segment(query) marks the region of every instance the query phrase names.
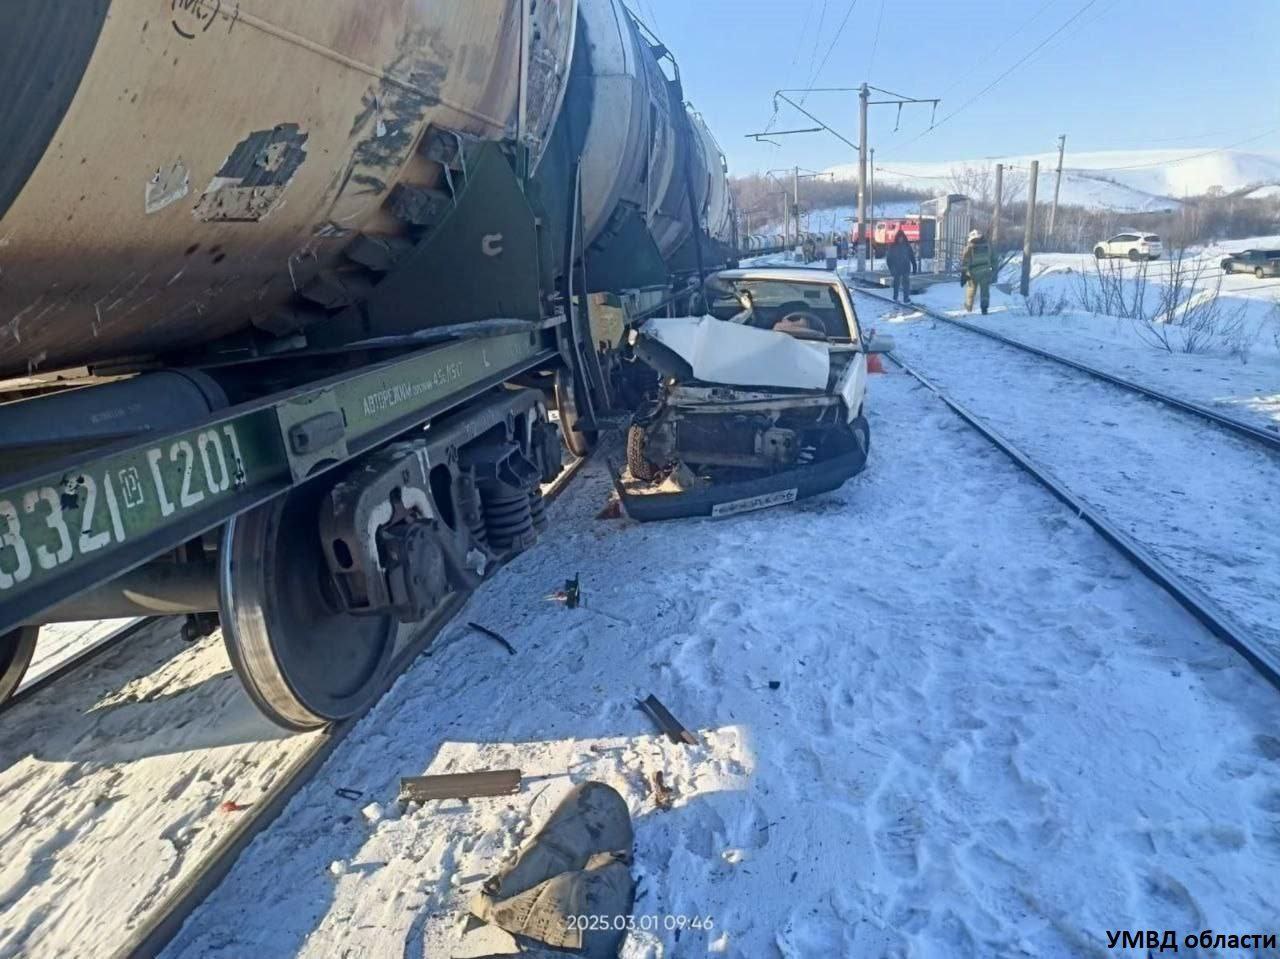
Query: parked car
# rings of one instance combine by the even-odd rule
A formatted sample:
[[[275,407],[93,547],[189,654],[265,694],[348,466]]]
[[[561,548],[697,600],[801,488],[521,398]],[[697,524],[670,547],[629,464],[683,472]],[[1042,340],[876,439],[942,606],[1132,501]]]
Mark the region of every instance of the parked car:
[[[1094,249],[1094,255],[1099,260],[1111,257],[1126,257],[1135,261],[1144,259],[1151,260],[1159,258],[1162,252],[1162,243],[1159,236],[1151,233],[1131,232],[1119,234],[1107,240],[1099,242]]]
[[[1249,249],[1225,258],[1220,262],[1224,273],[1251,273],[1260,280],[1266,277],[1280,277],[1280,250]]]

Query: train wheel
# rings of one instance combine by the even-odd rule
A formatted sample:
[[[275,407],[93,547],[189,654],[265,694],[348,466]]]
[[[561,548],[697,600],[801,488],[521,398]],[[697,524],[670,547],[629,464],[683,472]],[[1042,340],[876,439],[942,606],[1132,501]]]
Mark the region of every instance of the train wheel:
[[[328,487],[312,482],[228,522],[224,535],[221,563],[221,619],[224,639],[234,668],[254,703],[275,723],[291,730],[306,730],[359,714],[379,696],[396,641],[397,623],[391,616],[355,616],[345,611],[338,600],[319,541],[317,511]]]
[[[32,660],[36,646],[39,630],[39,626],[24,626],[13,630],[0,637],[0,703],[5,701],[16,692]]]
[[[566,446],[574,456],[584,457],[594,449],[598,439],[598,432],[578,430],[579,412],[574,391],[573,376],[569,371],[561,369],[556,372],[554,389],[556,406],[558,411],[561,432]]]

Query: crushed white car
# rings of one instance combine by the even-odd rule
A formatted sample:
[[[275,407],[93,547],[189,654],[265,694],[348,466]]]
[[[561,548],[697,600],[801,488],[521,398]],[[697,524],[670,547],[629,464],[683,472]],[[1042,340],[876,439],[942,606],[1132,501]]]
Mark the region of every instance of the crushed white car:
[[[709,278],[704,287],[708,316],[651,318],[632,334],[633,355],[658,373],[658,385],[648,404],[636,414],[628,431],[627,470],[619,477],[618,490],[629,516],[643,521],[702,515],[719,516],[779,505],[839,487],[866,466],[871,434],[865,414],[869,354],[892,350],[891,341],[862,332],[847,287],[834,272],[796,268],[722,271]]]

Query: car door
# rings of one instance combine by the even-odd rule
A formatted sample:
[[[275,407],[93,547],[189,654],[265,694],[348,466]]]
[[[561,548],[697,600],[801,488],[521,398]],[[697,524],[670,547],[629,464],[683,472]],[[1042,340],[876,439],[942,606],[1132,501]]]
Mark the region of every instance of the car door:
[[[852,419],[862,413],[868,382],[868,354],[860,348],[836,387],[845,402],[848,416]],[[840,306],[845,315],[851,343],[858,346],[864,346],[861,328],[849,289],[843,282],[831,288],[831,299]]]

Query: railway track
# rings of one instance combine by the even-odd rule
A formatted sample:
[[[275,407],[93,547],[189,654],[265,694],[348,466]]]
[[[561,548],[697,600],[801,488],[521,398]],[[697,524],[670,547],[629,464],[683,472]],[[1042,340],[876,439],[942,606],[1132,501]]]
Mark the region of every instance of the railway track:
[[[6,700],[0,702],[0,717],[19,704],[31,699],[66,677],[89,665],[157,622],[157,618],[143,618],[127,624],[105,637],[87,646],[50,670],[23,685]]]
[[[1175,570],[1146,545],[1108,518],[1104,511],[1088,503],[1024,450],[898,355],[890,354],[891,361],[926,388],[966,423],[1080,517],[1155,584],[1159,586],[1213,634],[1243,657],[1260,676],[1280,691],[1280,659],[1258,639],[1238,618],[1207,595],[1200,586]],[[1273,451],[1280,451],[1280,437],[1202,406],[1163,393],[941,313],[913,304],[916,310],[935,319],[1088,375],[1092,378],[1153,400],[1178,412],[1197,417]],[[890,298],[858,289],[858,294],[893,305]]]
[[[311,749],[296,758],[287,772],[262,798],[247,809],[235,828],[224,837],[196,872],[184,879],[150,919],[138,927],[133,936],[112,954],[118,959],[146,959],[160,954],[177,934],[192,913],[226,876],[243,850],[281,814],[288,803],[319,771],[329,757],[356,727],[363,716],[358,715],[326,728]],[[412,637],[393,658],[382,693],[386,692],[418,656],[422,654],[468,600],[470,594],[454,594],[444,605],[416,629]],[[561,495],[589,457],[580,457],[571,462],[543,493],[548,506]]]
[[[966,321],[958,319],[912,302],[914,310],[938,321],[991,339],[1004,345],[1039,357],[1083,373],[1097,380],[1140,395],[1186,414],[1198,417],[1280,454],[1280,434],[1221,413],[1201,404],[1174,396],[1083,363],[1072,360]],[[888,304],[895,303],[891,298],[858,287],[857,294]]]
[[[192,873],[175,883],[168,896],[141,919],[128,940],[113,944],[111,955],[122,957],[159,955],[177,933],[191,913],[217,886],[249,843],[278,817],[293,796],[308,783],[361,720],[358,715],[322,730],[313,744],[288,760],[288,765],[272,786],[239,814],[235,824],[201,860]],[[4,705],[9,710],[100,658],[161,619],[145,619],[127,625],[29,684]],[[408,636],[403,638],[390,666],[381,693],[385,693],[414,660],[426,650],[468,600],[469,594],[456,594]],[[587,460],[581,457],[569,463],[543,493],[548,504],[560,497]]]

